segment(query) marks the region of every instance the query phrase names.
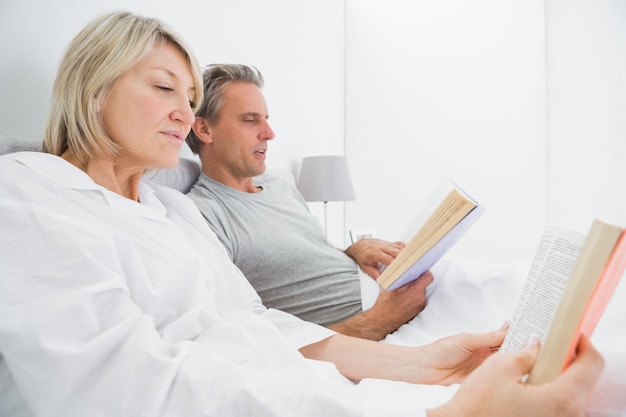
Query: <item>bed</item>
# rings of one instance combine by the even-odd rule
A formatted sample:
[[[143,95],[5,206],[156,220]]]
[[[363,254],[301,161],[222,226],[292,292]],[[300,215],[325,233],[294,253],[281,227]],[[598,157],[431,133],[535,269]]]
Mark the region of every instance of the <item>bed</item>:
[[[386,338],[383,343],[411,345],[421,345],[447,335],[463,332],[481,332],[493,330],[501,326],[512,315],[530,266],[530,261],[507,264],[489,264],[444,258],[432,269],[436,279],[429,287],[427,292],[428,302],[426,308],[414,319]],[[626,318],[626,279],[622,279],[612,299],[592,338],[595,345],[603,353],[606,363],[604,372],[593,393],[588,409],[589,416],[626,416],[626,333],[623,329]],[[145,180],[169,186],[187,192],[201,171],[197,161],[190,154],[182,156],[178,168],[145,173]],[[20,137],[0,135],[0,155],[18,151],[39,151],[41,146],[39,141]],[[458,387],[425,386],[418,386],[421,402],[427,406],[436,406],[451,397]],[[393,384],[394,390],[388,389],[386,381],[365,379],[360,384],[367,389],[371,389],[372,395],[387,395],[392,402],[396,395],[402,395],[402,387],[409,384]],[[374,302],[374,290],[370,300],[364,300],[365,304]],[[409,389],[414,393],[415,385]]]

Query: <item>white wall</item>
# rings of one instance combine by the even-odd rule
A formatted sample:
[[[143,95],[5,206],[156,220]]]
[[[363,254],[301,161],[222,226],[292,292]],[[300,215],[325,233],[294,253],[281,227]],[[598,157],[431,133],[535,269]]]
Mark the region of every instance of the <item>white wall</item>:
[[[547,7],[548,49],[548,95],[550,171],[549,195],[550,199],[549,221],[585,231],[595,216],[626,227],[626,2],[622,0],[550,0]]]
[[[394,240],[439,176],[451,176],[488,208],[485,215],[452,251],[457,257],[497,262],[531,258],[543,227],[549,223],[586,231],[594,216],[626,226],[626,41],[626,2],[611,0],[445,0],[435,1],[391,0],[347,0],[346,125],[346,154],[357,179],[357,201],[346,205],[346,229],[374,227],[379,236]]]
[[[123,9],[160,18],[181,33],[192,45],[202,64],[221,62],[250,64],[260,69],[266,80],[265,94],[270,112],[270,121],[278,136],[270,145],[267,164],[273,168],[288,169],[298,176],[301,157],[320,154],[343,154],[344,60],[344,3],[340,0],[231,0],[227,1],[205,0],[162,1],[158,0],[110,0],[103,2],[72,0],[0,0],[0,118],[0,133],[31,137],[40,137],[57,66],[65,46],[87,21],[106,10]],[[343,206],[331,204],[329,208],[330,237],[339,244],[343,244]],[[320,210],[317,204],[312,204],[312,210]]]
[[[353,174],[357,201],[345,203],[345,229],[342,216],[343,203],[329,203],[330,241],[342,245],[349,229],[375,228],[378,236],[394,240],[437,179],[447,175],[461,184],[487,208],[486,214],[453,251],[456,256],[493,262],[530,258],[541,230],[547,222],[585,230],[593,216],[626,225],[626,75],[626,3],[622,0],[347,0],[263,0],[205,1],[110,0],[106,6],[78,0],[0,0],[0,133],[39,137],[58,60],[67,42],[92,16],[115,7],[159,17],[177,29],[192,43],[202,63],[241,62],[257,66],[266,76],[265,92],[277,138],[270,146],[269,166],[298,172],[302,156],[345,153]],[[312,211],[322,217],[322,203],[310,203]]]
[[[546,128],[544,0],[441,0],[436,2],[403,0],[347,0],[346,152],[355,176],[359,179],[356,190],[358,201],[347,204],[347,228],[375,227],[378,237],[396,239],[440,178],[449,176],[487,207],[486,213],[453,250],[457,256],[494,262],[531,257],[528,241],[535,244],[545,221],[546,203]]]

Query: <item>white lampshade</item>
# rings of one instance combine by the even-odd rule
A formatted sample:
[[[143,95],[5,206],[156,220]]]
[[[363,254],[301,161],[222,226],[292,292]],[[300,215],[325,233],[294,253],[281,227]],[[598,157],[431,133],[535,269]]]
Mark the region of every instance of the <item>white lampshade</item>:
[[[352,184],[351,176],[349,171],[346,158],[343,156],[315,156],[303,158],[299,180],[298,184],[298,188],[306,201],[341,201],[354,200],[355,196]]]

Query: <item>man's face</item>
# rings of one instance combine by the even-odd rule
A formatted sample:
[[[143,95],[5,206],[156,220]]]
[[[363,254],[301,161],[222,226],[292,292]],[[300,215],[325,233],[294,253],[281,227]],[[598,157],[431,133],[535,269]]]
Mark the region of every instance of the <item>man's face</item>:
[[[210,126],[212,142],[209,146],[211,147],[211,163],[217,164],[222,172],[234,179],[243,179],[250,178],[263,173],[266,169],[265,160],[268,146],[267,141],[273,139],[275,135],[268,122],[268,112],[264,96],[258,87],[252,83],[236,82],[228,85],[225,92],[223,105],[220,111],[217,123]]]

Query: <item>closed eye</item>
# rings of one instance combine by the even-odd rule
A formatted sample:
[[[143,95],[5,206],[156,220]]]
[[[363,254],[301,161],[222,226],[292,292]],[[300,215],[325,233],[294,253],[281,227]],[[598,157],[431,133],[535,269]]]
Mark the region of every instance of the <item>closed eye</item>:
[[[174,89],[168,86],[162,85],[158,85],[155,87],[163,91],[171,92],[175,91]],[[195,109],[195,102],[191,100],[189,100],[189,104],[192,109]]]

